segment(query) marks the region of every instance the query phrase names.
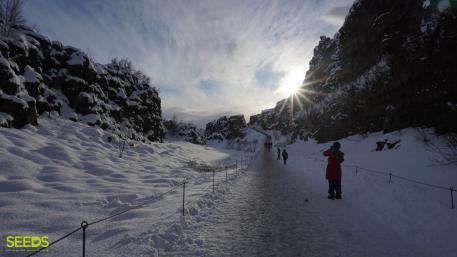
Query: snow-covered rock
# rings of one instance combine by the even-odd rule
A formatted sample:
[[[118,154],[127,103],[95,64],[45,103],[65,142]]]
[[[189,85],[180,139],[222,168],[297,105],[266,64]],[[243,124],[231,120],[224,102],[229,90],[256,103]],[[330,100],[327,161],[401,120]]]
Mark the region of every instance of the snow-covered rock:
[[[178,122],[171,120],[164,120],[163,124],[166,130],[165,138],[170,139],[183,139],[183,140],[194,144],[205,145],[206,141],[204,135],[204,130],[197,128],[197,126],[191,123],[182,122]]]
[[[457,10],[455,5],[449,5],[443,9],[440,3],[449,1],[418,1],[414,0],[400,1],[391,0],[381,1],[360,0],[355,1],[343,25],[333,38],[322,36],[314,51],[304,83],[302,93],[305,97],[295,96],[293,100],[294,106],[290,108],[292,97],[282,100],[273,108],[250,118],[250,125],[256,125],[265,129],[275,129],[285,134],[290,133],[295,137],[305,138],[313,137],[320,142],[324,142],[352,135],[381,131],[388,132],[408,127],[426,126],[436,128],[439,133],[457,131],[457,110],[447,103],[457,99],[456,83],[457,55],[455,48],[457,41]]]
[[[205,130],[205,135],[208,140],[216,140],[221,141],[226,139],[230,140],[238,138],[244,138],[246,135],[246,123],[245,119],[243,115],[235,115],[229,117],[223,116],[218,119],[207,124]]]
[[[64,118],[89,124],[120,133],[123,127],[130,129],[132,138],[138,140],[162,141],[164,135],[161,116],[161,100],[156,89],[150,85],[150,79],[139,71],[133,69],[130,63],[123,60],[104,65],[95,63],[82,51],[73,47],[64,46],[59,42],[50,40],[30,28],[23,26],[14,26],[10,37],[0,39],[0,112],[5,113],[2,117],[9,117],[6,122],[1,122],[0,126],[20,128],[28,124],[37,125],[39,115],[54,112],[58,113]]]

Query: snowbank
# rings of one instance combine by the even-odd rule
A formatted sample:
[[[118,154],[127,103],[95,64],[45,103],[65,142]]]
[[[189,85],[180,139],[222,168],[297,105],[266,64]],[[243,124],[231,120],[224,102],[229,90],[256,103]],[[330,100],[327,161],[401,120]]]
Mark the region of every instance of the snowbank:
[[[182,211],[181,207],[182,191],[181,187],[167,195],[159,198],[154,196],[181,184],[184,179],[188,180],[186,187],[186,201],[193,204],[186,211],[194,217],[200,206],[213,206],[219,198],[217,194],[204,194],[212,191],[207,187],[212,186],[212,173],[194,169],[189,163],[201,163],[211,166],[231,162],[241,157],[245,158],[254,154],[227,150],[221,151],[209,146],[202,146],[184,142],[162,143],[151,143],[127,142],[123,158],[119,158],[117,137],[109,132],[98,128],[66,120],[41,118],[38,126],[27,126],[23,129],[0,128],[0,165],[2,169],[0,176],[0,231],[14,235],[19,234],[48,235],[50,242],[78,227],[82,220],[92,221],[150,200],[151,204],[116,217],[109,221],[88,227],[88,254],[94,256],[119,256],[120,248],[126,251],[126,256],[132,256],[129,238],[137,239],[146,233],[150,239],[154,234],[147,231],[166,231],[162,234],[171,244],[181,239],[169,231],[175,229]],[[48,250],[47,256],[80,256],[80,232]],[[156,247],[160,247],[160,242],[151,243],[146,246],[148,253],[153,252]],[[225,181],[225,172],[216,172],[216,182]],[[229,178],[233,181],[235,172],[231,169]]]
[[[457,239],[455,232],[457,226],[456,209],[451,209],[451,198],[449,190],[438,189],[393,178],[390,184],[388,175],[374,173],[359,169],[357,175],[354,166],[343,166],[343,203],[328,208],[337,208],[334,212],[350,214],[352,207],[366,211],[366,215],[373,216],[390,228],[398,232],[406,238],[410,238],[415,244],[424,246],[445,256],[455,256],[457,249],[454,243]],[[344,165],[357,165],[363,168],[391,173],[400,176],[431,184],[457,188],[457,166],[441,166],[436,161],[438,155],[428,150],[421,136],[416,129],[411,128],[387,134],[379,133],[370,134],[366,137],[358,136],[353,136],[340,140],[345,157]],[[290,159],[289,164],[301,173],[312,186],[314,191],[322,192],[322,199],[326,198],[327,185],[325,179],[325,161],[322,151],[330,146],[332,142],[325,144],[319,144],[313,141],[296,143],[287,147]],[[377,141],[386,140],[392,141],[401,140],[400,145],[397,149],[375,151]],[[440,146],[444,143],[439,139],[432,135],[431,131],[427,131],[428,138]],[[365,226],[354,219],[352,226]]]

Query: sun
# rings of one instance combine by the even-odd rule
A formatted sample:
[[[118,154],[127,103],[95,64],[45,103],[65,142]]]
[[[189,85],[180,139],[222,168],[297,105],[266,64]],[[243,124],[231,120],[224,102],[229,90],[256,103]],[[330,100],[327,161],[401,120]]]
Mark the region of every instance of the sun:
[[[281,92],[285,97],[288,97],[295,94],[299,91],[302,86],[302,84],[304,79],[304,75],[302,71],[297,69],[289,72],[287,74],[281,82],[281,84],[277,91]]]

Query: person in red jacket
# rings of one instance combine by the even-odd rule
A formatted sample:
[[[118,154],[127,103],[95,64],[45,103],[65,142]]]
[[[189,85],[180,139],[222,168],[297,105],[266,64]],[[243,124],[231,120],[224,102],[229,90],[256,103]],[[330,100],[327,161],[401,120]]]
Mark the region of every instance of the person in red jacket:
[[[341,181],[342,173],[340,164],[344,161],[344,153],[339,150],[341,146],[339,142],[334,142],[332,146],[327,150],[323,152],[323,155],[328,157],[328,162],[326,172],[326,178],[329,184],[329,188],[328,192],[329,194],[328,198],[333,200],[334,199],[341,199]]]

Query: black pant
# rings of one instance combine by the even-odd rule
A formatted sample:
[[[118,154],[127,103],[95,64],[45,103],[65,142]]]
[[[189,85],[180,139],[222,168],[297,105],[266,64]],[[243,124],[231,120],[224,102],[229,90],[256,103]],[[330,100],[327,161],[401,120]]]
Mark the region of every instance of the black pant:
[[[336,193],[336,196],[341,196],[341,181],[339,180],[328,180],[329,184],[329,189],[328,191],[329,195],[333,197]]]
[[[287,159],[283,159],[284,161],[284,165],[286,165]]]

